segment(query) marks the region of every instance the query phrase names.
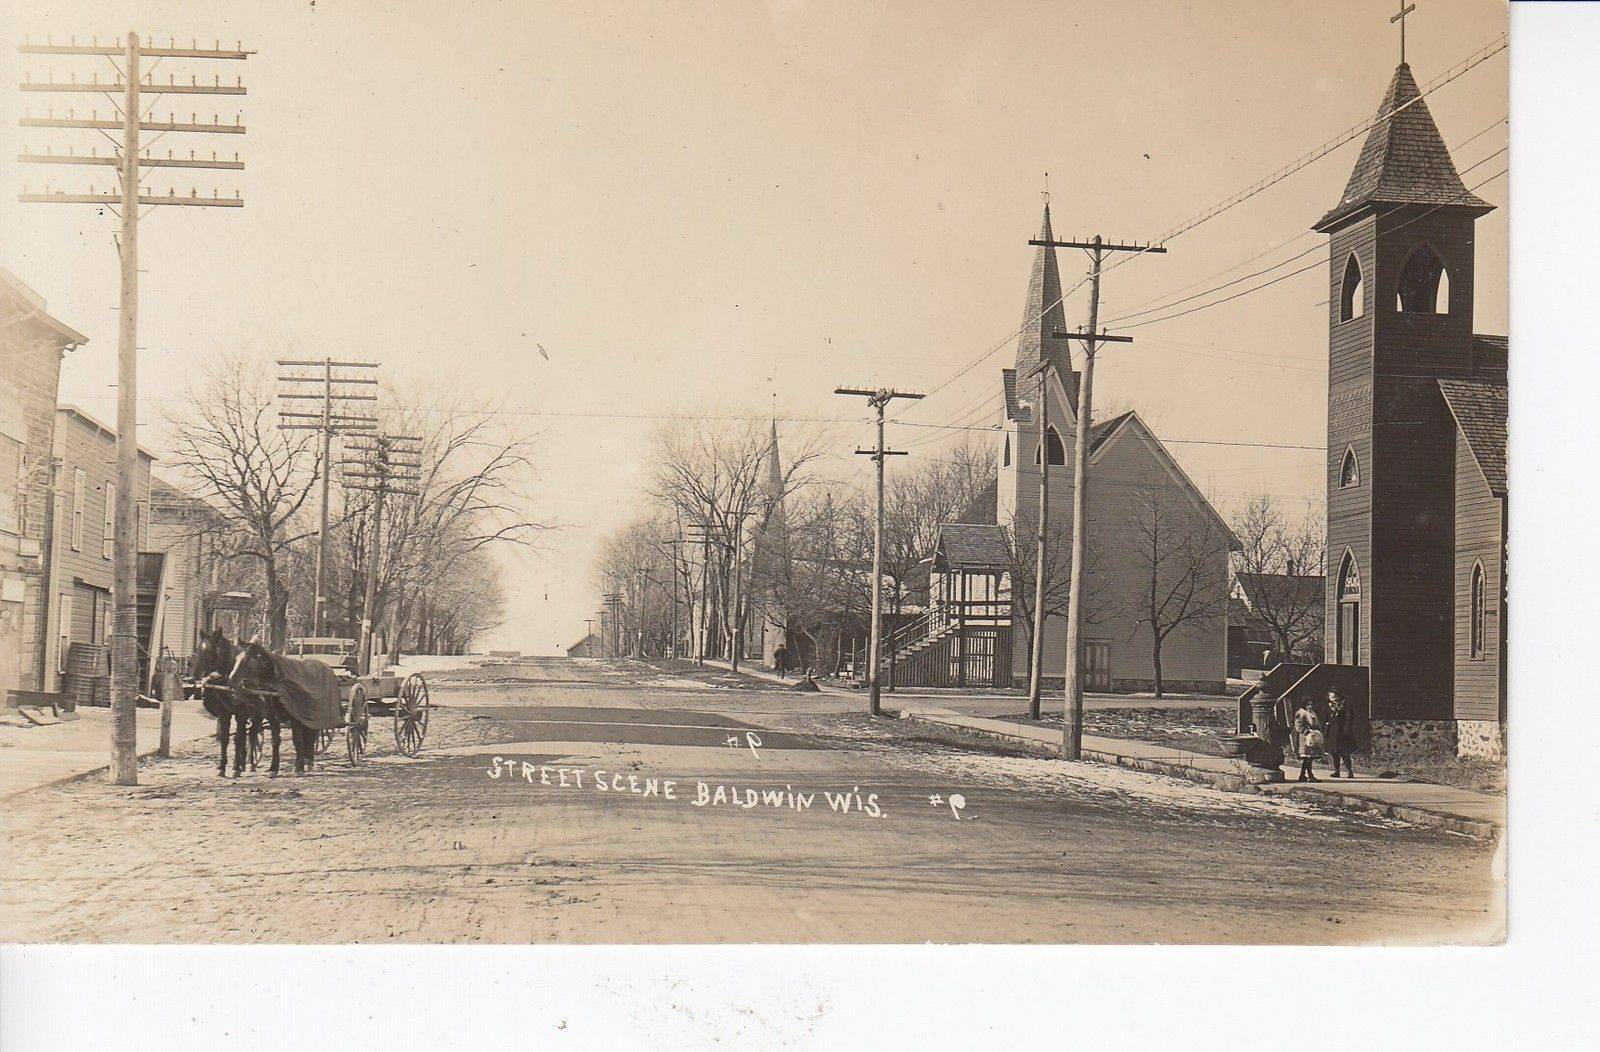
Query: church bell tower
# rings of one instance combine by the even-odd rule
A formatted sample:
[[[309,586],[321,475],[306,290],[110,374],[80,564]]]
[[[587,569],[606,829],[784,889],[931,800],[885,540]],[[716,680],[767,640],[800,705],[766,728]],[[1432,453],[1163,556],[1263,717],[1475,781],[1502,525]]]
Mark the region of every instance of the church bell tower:
[[[1313,228],[1329,236],[1329,378],[1327,492],[1326,662],[1368,668],[1371,712],[1374,721],[1431,721],[1451,718],[1453,641],[1454,425],[1437,381],[1473,372],[1474,222],[1492,208],[1465,188],[1408,65],[1402,60],[1394,74],[1341,199]]]

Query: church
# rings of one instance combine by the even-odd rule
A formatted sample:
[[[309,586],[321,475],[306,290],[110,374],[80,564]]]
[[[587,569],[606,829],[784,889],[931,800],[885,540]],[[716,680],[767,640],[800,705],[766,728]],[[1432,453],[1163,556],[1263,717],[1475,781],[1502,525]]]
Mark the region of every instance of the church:
[[[996,478],[956,523],[945,524],[932,554],[927,624],[895,633],[895,684],[1012,685],[1028,682],[1035,591],[1044,593],[1043,679],[1058,688],[1065,677],[1067,584],[1070,558],[1079,373],[1072,368],[1059,267],[1055,248],[1040,246],[1034,257],[1014,364],[997,376],[1003,401],[994,419]],[[1222,693],[1226,683],[1228,559],[1239,544],[1211,504],[1135,411],[1095,421],[1089,432],[1083,656],[1085,690],[1123,692],[1154,690]],[[1041,472],[1049,473],[1044,589],[1033,589]],[[1038,240],[1054,240],[1048,203]],[[1043,408],[1045,425],[1042,450],[1038,412]]]
[[[1476,756],[1502,756],[1506,710],[1507,337],[1474,333],[1474,223],[1493,208],[1465,187],[1408,65],[1401,59],[1341,199],[1313,227],[1329,239],[1329,357],[1327,489],[1326,664],[1360,669],[1374,739],[1399,739]]]

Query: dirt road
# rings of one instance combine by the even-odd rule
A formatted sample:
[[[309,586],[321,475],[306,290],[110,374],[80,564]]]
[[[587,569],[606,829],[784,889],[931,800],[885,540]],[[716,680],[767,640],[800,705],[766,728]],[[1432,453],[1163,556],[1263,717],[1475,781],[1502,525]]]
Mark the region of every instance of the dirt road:
[[[856,699],[664,682],[656,675],[556,662],[436,684],[437,710],[421,757],[396,757],[378,725],[372,762],[352,771],[339,756],[306,778],[218,780],[205,744],[146,770],[133,791],[88,781],[18,797],[0,820],[0,939],[15,941],[166,942],[1412,942],[1493,940],[1502,926],[1492,847],[1465,838],[1283,800],[1232,795],[1134,772],[983,752],[851,712]]]

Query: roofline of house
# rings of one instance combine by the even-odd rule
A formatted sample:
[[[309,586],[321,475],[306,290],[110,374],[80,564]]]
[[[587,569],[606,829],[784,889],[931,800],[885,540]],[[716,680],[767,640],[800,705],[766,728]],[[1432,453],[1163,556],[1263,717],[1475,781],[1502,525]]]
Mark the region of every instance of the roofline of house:
[[[118,438],[116,431],[79,407],[70,403],[61,403],[56,406],[57,414],[65,413],[76,416],[93,427],[114,441]],[[139,454],[154,462],[160,460],[157,456],[141,445],[138,448]]]
[[[0,279],[23,300],[33,305],[33,309],[17,320],[34,319],[60,337],[63,350],[69,350],[88,342],[88,338],[49,313],[44,298],[14,275],[0,266]]]

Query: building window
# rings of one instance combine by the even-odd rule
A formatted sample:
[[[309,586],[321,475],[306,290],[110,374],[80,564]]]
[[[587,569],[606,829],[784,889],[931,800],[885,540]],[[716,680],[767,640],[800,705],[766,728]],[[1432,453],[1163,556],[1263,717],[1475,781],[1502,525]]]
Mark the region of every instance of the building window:
[[[1397,288],[1397,310],[1406,313],[1441,314],[1449,311],[1449,290],[1448,277],[1441,261],[1435,252],[1427,245],[1422,245],[1413,251],[1401,271]]]
[[[104,488],[105,501],[103,523],[102,548],[102,558],[107,559],[113,558],[115,533],[117,486],[115,482],[108,482]]]
[[[1361,664],[1361,586],[1359,570],[1353,553],[1347,552],[1342,562],[1337,582],[1338,589],[1337,616],[1335,627],[1335,652],[1338,664],[1354,666]]]
[[[61,594],[59,602],[57,644],[57,671],[64,674],[67,670],[68,651],[71,639],[72,613],[72,596],[68,594]]]
[[[83,542],[83,520],[86,478],[83,469],[75,468],[73,476],[71,519],[71,548],[75,551],[81,551]]]
[[[1359,484],[1360,480],[1359,463],[1352,445],[1345,451],[1340,473],[1340,484],[1341,488],[1353,487]]]
[[[1474,565],[1471,581],[1470,604],[1470,653],[1473,658],[1482,658],[1485,653],[1486,606],[1485,591],[1485,575],[1483,565],[1479,562]]]
[[[149,506],[148,501],[139,501],[136,506],[136,550],[141,552],[149,549],[148,538]]]
[[[1338,319],[1342,322],[1361,317],[1364,312],[1364,282],[1360,266],[1354,253],[1347,260],[1342,286],[1340,314]]]
[[[1045,448],[1048,453],[1048,463],[1053,466],[1066,465],[1064,446],[1059,434],[1053,426],[1049,426],[1046,431],[1045,442]],[[1039,463],[1040,459],[1038,450],[1036,450],[1035,463]]]
[[[1002,458],[1002,467],[1009,467],[1011,464],[1011,442],[1009,433],[1005,435]]]

